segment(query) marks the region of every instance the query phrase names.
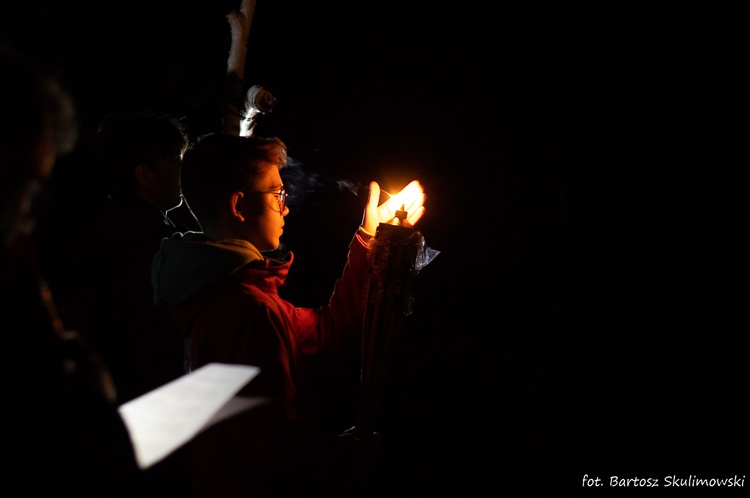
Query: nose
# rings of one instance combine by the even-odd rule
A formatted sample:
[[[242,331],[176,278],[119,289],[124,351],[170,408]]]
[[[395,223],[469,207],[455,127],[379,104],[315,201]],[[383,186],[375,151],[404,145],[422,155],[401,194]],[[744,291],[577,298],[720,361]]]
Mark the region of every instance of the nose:
[[[289,208],[285,203],[284,208],[281,214],[283,215],[281,216],[286,216],[289,212]]]

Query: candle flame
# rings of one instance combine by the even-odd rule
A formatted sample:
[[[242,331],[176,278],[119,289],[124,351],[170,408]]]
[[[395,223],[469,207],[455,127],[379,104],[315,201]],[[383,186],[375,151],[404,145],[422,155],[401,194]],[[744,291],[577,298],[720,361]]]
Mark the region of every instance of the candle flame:
[[[402,191],[397,194],[390,193],[381,189],[381,193],[386,194],[388,197],[387,203],[388,207],[392,212],[401,211],[408,211],[409,209],[417,200],[416,193],[409,191]]]

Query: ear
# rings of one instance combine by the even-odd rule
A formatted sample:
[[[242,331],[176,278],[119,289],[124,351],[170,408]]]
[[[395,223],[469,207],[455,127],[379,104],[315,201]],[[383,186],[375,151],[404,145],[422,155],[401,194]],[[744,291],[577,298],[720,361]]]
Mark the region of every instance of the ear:
[[[233,217],[237,218],[240,222],[244,222],[245,220],[243,213],[244,205],[244,193],[241,191],[237,191],[231,195],[230,200],[231,211]]]
[[[139,184],[149,188],[153,185],[154,181],[155,173],[152,168],[151,168],[144,163],[141,163],[136,166],[135,171],[135,175],[136,179]]]

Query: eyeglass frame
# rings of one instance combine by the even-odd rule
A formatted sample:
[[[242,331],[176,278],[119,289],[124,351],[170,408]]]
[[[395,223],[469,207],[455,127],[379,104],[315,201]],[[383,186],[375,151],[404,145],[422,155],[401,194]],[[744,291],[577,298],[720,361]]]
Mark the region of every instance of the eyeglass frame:
[[[280,214],[283,215],[286,204],[286,200],[288,195],[286,191],[285,187],[282,186],[279,190],[263,191],[250,191],[246,194],[270,194],[278,196],[279,210]]]

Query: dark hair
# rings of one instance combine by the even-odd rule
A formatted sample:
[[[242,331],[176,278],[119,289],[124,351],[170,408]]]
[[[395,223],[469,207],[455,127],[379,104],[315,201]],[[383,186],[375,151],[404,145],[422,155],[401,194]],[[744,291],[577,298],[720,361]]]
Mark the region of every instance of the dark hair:
[[[183,192],[188,204],[201,224],[218,219],[221,202],[228,194],[244,188],[251,188],[258,173],[269,167],[276,167],[280,169],[286,166],[287,152],[285,144],[277,137],[244,136],[215,133],[202,136],[185,154],[181,179]]]
[[[172,158],[183,154],[189,145],[189,139],[182,122],[174,117],[147,110],[112,113],[103,118],[90,142],[90,146],[95,172],[107,194],[115,198],[134,196],[136,191],[135,168],[139,163],[154,167],[159,158]]]

